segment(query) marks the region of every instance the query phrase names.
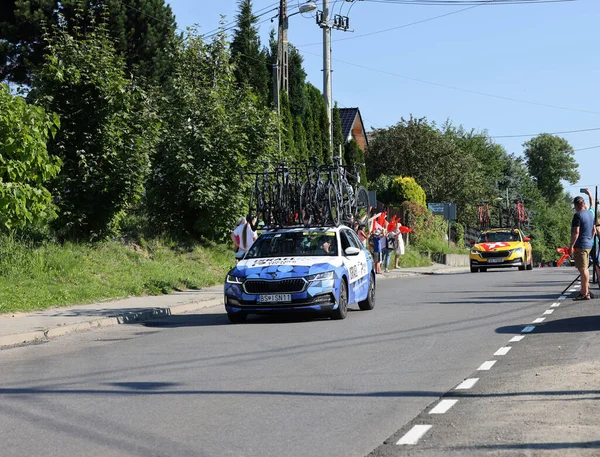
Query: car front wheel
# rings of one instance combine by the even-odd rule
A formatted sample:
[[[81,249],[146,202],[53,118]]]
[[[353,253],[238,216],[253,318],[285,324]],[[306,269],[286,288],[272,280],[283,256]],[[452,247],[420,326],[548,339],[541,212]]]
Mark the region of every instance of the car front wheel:
[[[375,304],[375,278],[374,274],[371,274],[368,293],[366,299],[358,303],[361,310],[370,310],[374,308]]]
[[[335,320],[340,320],[345,318],[347,314],[348,304],[348,293],[346,283],[344,279],[342,279],[340,285],[339,296],[338,301],[338,305],[337,309],[333,310],[331,314],[331,318]]]

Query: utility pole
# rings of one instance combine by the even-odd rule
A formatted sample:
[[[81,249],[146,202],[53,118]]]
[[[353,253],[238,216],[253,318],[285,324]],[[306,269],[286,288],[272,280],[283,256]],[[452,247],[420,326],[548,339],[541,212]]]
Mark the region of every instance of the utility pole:
[[[279,66],[278,85],[280,91],[283,90],[288,94],[289,93],[288,74],[288,25],[287,4],[287,0],[280,0],[278,31],[278,62]]]
[[[280,119],[280,92],[283,88],[288,94],[288,42],[287,35],[288,27],[287,4],[287,0],[280,0],[278,19],[278,36],[276,61],[273,70],[273,96],[274,106]],[[282,149],[281,138],[281,125],[278,128],[278,147],[280,154]]]
[[[326,106],[328,118],[328,128],[330,139],[330,151],[332,158],[334,153],[333,148],[333,137],[332,114],[332,97],[331,74],[331,30],[329,6],[329,0],[323,0],[323,14],[322,21],[320,25],[323,29],[323,94]]]

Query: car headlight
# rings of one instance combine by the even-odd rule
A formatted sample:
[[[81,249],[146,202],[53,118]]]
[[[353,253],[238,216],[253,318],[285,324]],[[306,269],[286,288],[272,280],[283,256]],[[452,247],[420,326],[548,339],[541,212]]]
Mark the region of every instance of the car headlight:
[[[473,249],[469,252],[473,255],[480,255],[480,251]]]
[[[310,281],[325,280],[330,280],[334,279],[334,272],[332,271],[326,271],[328,272],[323,272],[311,275],[306,277],[305,279],[310,282]]]
[[[236,276],[230,275],[228,274],[226,278],[226,282],[232,284],[243,284],[244,280],[245,279]]]
[[[520,247],[513,250],[514,255],[515,254],[519,254],[522,255],[524,251],[522,247]]]

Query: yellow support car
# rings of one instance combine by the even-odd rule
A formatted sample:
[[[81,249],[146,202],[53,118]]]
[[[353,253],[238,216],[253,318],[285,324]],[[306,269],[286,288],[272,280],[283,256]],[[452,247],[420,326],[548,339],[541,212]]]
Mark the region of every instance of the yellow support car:
[[[530,238],[526,237],[521,230],[510,228],[496,228],[482,231],[477,240],[471,240],[472,247],[470,253],[470,271],[474,273],[480,271],[485,272],[489,268],[497,268],[518,267],[519,270],[531,270],[533,266],[532,248],[530,242]]]

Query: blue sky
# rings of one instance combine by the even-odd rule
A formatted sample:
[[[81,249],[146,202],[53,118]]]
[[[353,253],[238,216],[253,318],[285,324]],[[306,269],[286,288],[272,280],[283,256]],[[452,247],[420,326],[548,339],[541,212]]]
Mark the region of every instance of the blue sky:
[[[486,5],[469,8],[465,6],[418,6],[369,1],[330,1],[335,13],[349,14],[352,32],[332,31],[333,98],[343,107],[359,107],[367,127],[391,126],[410,114],[441,123],[448,119],[469,129],[487,130],[491,136],[523,135],[599,128],[594,131],[562,134],[575,149],[581,180],[568,191],[578,193],[579,187],[600,185],[600,58],[600,34],[596,31],[600,20],[600,1],[594,0],[524,5]],[[201,34],[214,30],[224,14],[226,22],[234,21],[237,10],[237,0],[170,0],[179,28],[199,24]],[[311,15],[299,15],[289,18],[289,41],[298,47],[304,58],[304,65],[309,81],[322,90],[322,32]],[[508,152],[520,154],[529,136],[496,139]],[[263,44],[267,43],[270,28],[278,23],[269,21],[274,11],[261,17],[260,33]],[[277,0],[253,0],[254,11],[269,10],[278,5]],[[296,11],[300,0],[288,0],[290,13]],[[446,14],[446,16],[401,28],[397,27]],[[392,28],[396,29],[381,33],[372,33]]]

